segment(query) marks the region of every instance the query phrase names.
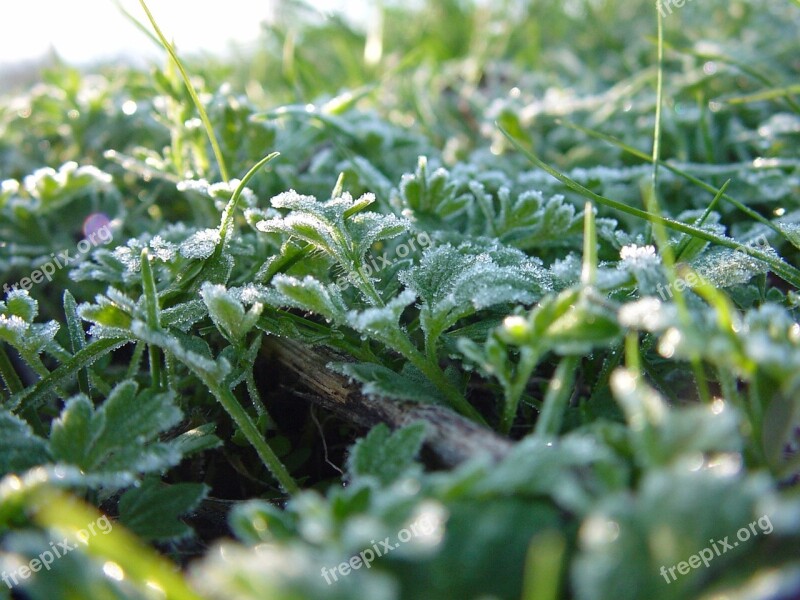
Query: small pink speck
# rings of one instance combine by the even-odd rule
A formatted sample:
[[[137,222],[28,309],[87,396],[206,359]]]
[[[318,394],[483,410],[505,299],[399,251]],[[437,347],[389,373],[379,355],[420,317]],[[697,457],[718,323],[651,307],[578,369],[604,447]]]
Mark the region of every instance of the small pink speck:
[[[92,235],[105,228],[107,230],[111,222],[109,218],[104,213],[93,213],[86,218],[83,225],[84,238],[90,238]]]

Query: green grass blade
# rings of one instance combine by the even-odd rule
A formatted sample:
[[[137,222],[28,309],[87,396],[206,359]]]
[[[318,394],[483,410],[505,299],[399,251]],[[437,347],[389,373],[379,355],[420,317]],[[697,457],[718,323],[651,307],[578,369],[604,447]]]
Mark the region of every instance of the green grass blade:
[[[793,85],[780,88],[771,89],[749,94],[719,99],[720,102],[724,102],[730,104],[745,104],[770,100],[788,98],[795,94],[800,94],[800,85]]]
[[[150,328],[156,330],[160,330],[159,304],[157,291],[149,256],[148,249],[146,248],[141,251],[141,268],[143,291],[146,305],[147,323]],[[161,386],[161,358],[159,353],[159,349],[155,346],[149,344],[148,349],[149,363],[151,374],[151,384],[154,389],[159,389]]]
[[[104,355],[134,340],[126,337],[119,337],[115,338],[103,338],[89,344],[73,356],[71,360],[61,365],[40,380],[34,385],[11,397],[11,409],[23,408],[31,406],[35,407],[45,399],[45,395],[52,390],[61,382],[70,377],[75,375],[82,369],[88,367]]]
[[[279,155],[279,152],[272,152],[256,163],[246,174],[242,179],[231,197],[222,214],[220,229],[220,243],[223,250],[227,247],[232,233],[235,213],[237,207],[242,193],[247,184],[260,169]]]
[[[562,425],[565,412],[571,395],[574,388],[575,376],[580,360],[578,356],[569,355],[562,358],[549,384],[543,403],[542,411],[537,419],[534,436],[539,437],[547,437],[558,436]]]
[[[714,208],[725,192],[731,181],[729,178],[725,182],[701,216],[694,224],[697,227],[701,227],[709,217]],[[677,246],[675,252],[676,261],[679,261],[682,254],[685,250],[691,240],[691,236],[684,236]]]
[[[146,14],[161,44],[169,54],[178,68],[190,95],[197,109],[213,150],[223,181],[229,181],[230,177],[216,136],[206,111],[182,63],[173,47],[166,38],[160,29],[155,19],[147,6],[145,0],[138,0]]]
[[[559,120],[563,125],[577,130],[591,137],[605,141],[617,147],[630,154],[648,162],[652,160],[651,156],[633,147],[614,137],[579,125],[565,120]],[[773,223],[758,213],[724,192],[721,197],[751,218],[768,227],[784,238],[785,234]],[[720,190],[681,169],[665,161],[659,161],[661,166],[709,192],[716,195]]]
[[[144,589],[159,590],[164,598],[179,600],[202,600],[201,596],[191,589],[175,566],[116,522],[113,527],[99,535],[88,536],[82,546],[86,553],[105,562],[111,561],[120,567],[128,580]],[[40,487],[33,494],[33,519],[42,527],[58,531],[78,544],[78,534],[90,523],[96,522],[102,518],[101,513],[92,507],[59,491]]]

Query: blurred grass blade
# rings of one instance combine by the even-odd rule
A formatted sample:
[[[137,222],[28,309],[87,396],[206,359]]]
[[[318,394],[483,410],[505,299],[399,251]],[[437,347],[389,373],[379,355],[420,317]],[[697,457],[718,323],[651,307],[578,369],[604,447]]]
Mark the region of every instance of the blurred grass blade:
[[[81,541],[80,531],[84,532],[89,524],[97,523],[103,516],[99,511],[63,493],[45,488],[35,492],[36,508],[33,518],[40,526],[54,529],[69,537],[76,545],[83,548],[86,553],[104,561],[103,570],[118,575],[142,588],[147,588],[171,600],[202,600],[201,596],[191,589],[180,574],[179,569],[115,522],[111,528],[87,537],[85,542]]]
[[[785,87],[766,90],[750,94],[718,99],[718,101],[730,104],[745,104],[777,99],[788,98],[796,94],[800,94],[800,85],[794,85]]]
[[[602,205],[639,218],[652,223],[662,223],[665,227],[735,250],[742,246],[731,238],[723,237],[667,217],[656,215],[595,193],[544,162],[537,156],[527,149],[504,129],[498,125],[499,129],[507,138],[517,150],[524,154],[532,163],[563,183],[568,188],[584,197]],[[757,250],[751,250],[750,255],[769,265],[773,272],[787,282],[796,287],[800,287],[800,270],[779,259]]]
[[[605,141],[617,147],[630,154],[648,162],[652,160],[651,156],[633,147],[614,137],[565,120],[558,121],[566,126],[582,132],[591,137]],[[768,227],[780,235],[785,236],[781,229],[757,212],[724,192],[721,197],[751,218]],[[659,161],[661,166],[709,192],[716,195],[720,190],[683,170],[665,161]]]
[[[229,174],[220,147],[209,118],[205,109],[190,79],[188,74],[173,47],[166,38],[160,29],[155,19],[147,6],[145,0],[139,0],[140,4],[145,12],[160,41],[162,46],[166,49],[176,65],[180,73],[189,93],[197,109],[213,150],[220,172],[222,180],[226,182],[230,180]]]
[[[532,540],[527,553],[522,600],[557,600],[562,597],[559,593],[561,581],[562,567],[566,551],[566,542],[563,535],[559,531],[551,530],[539,534]]]

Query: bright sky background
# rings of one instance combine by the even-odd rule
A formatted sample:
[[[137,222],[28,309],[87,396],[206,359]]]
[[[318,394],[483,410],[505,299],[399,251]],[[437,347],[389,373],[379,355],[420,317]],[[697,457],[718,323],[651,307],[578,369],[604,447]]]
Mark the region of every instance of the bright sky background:
[[[0,0],[0,21],[3,25],[0,37],[0,67],[40,57],[53,47],[66,62],[77,64],[104,58],[115,58],[121,55],[144,58],[154,58],[164,55],[146,36],[121,14],[112,0]],[[276,0],[148,0],[148,5],[166,36],[174,40],[181,52],[220,52],[228,48],[233,38],[238,43],[251,41],[257,36],[262,22],[271,18]],[[310,0],[309,4],[328,10],[347,7],[347,0]],[[147,20],[137,0],[120,0],[121,4],[141,21]]]

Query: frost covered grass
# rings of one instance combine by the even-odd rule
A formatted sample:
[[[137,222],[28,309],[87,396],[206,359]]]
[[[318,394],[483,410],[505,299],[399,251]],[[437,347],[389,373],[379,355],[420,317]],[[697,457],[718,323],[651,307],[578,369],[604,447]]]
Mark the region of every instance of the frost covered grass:
[[[264,35],[264,49],[233,63],[181,57],[158,27],[158,2],[147,3],[140,22],[165,49],[165,63],[147,73],[116,67],[91,75],[59,67],[25,95],[0,100],[0,273],[14,283],[101,224],[111,224],[114,238],[27,290],[6,290],[0,308],[0,569],[9,572],[46,551],[49,540],[102,518],[113,519],[114,529],[20,584],[27,598],[147,598],[151,589],[168,598],[519,598],[634,599],[792,597],[799,593],[800,327],[798,320],[800,225],[800,105],[796,99],[798,5],[787,0],[691,2],[664,18],[651,1],[471,3],[447,0],[410,8],[388,3],[366,31],[340,17],[321,18],[300,2],[288,2]],[[665,582],[662,571],[761,518],[771,531]],[[433,516],[436,533],[404,542],[363,570],[352,565],[359,554]],[[446,469],[432,459],[442,442],[458,448],[459,464]],[[377,410],[386,422],[364,431],[364,415]],[[324,574],[333,564],[341,575],[332,586]],[[470,445],[476,431],[493,449]]]

